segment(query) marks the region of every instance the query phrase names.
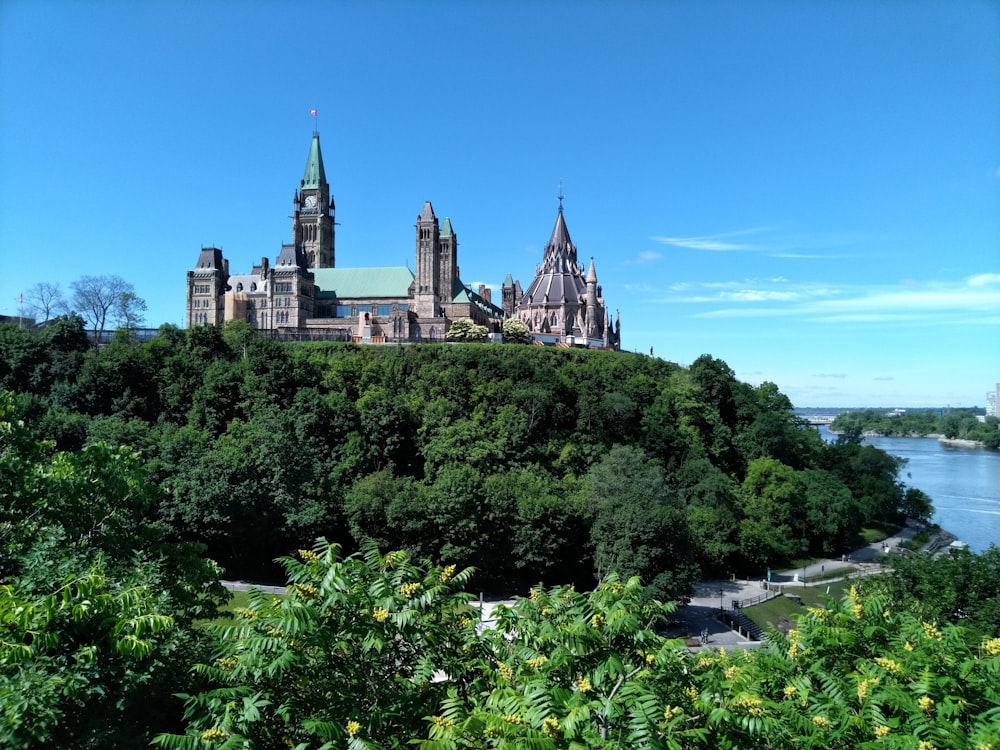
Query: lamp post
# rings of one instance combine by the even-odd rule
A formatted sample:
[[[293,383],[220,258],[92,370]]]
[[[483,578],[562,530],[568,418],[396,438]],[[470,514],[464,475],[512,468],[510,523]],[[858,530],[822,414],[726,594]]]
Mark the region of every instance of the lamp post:
[[[723,601],[724,599],[724,590],[720,588],[719,592],[720,600],[720,613],[721,615],[724,611]]]

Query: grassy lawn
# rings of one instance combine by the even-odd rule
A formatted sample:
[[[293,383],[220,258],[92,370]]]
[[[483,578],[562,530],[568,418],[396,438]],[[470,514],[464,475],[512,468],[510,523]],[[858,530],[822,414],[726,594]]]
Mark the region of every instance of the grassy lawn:
[[[742,613],[748,618],[766,630],[777,626],[781,619],[793,620],[795,616],[804,613],[806,606],[822,606],[824,597],[829,587],[829,595],[835,599],[839,599],[850,586],[851,581],[839,581],[824,585],[812,587],[789,587],[785,593],[801,596],[801,605],[786,596],[781,596],[758,605],[743,609]]]
[[[245,622],[240,620],[231,614],[234,610],[247,608],[249,604],[249,593],[242,591],[233,591],[230,600],[220,608],[219,617],[211,620],[204,620],[198,621],[198,625],[220,625],[224,626],[235,625]]]

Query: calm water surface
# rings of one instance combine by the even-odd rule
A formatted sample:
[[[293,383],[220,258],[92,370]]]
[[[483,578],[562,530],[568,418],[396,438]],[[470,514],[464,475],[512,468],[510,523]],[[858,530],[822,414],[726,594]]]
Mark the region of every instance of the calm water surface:
[[[931,497],[935,508],[933,521],[968,544],[973,551],[984,552],[992,543],[1000,547],[1000,453],[979,448],[959,448],[941,442],[935,438],[865,438],[865,442],[908,461],[900,473],[900,478],[907,486],[921,489]],[[832,440],[836,438],[824,428],[820,431],[825,439]]]

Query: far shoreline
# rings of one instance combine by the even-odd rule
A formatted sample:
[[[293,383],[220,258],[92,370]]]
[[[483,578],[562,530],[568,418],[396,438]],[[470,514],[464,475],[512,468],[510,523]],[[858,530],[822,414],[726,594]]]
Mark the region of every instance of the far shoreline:
[[[920,434],[912,433],[907,435],[899,434],[886,434],[874,431],[866,431],[861,434],[861,438],[893,438],[916,439],[936,439],[940,442],[954,447],[967,448],[986,448],[985,444],[981,441],[956,438],[948,438],[941,433]],[[840,431],[836,431],[828,429],[829,434],[838,436],[843,433]]]

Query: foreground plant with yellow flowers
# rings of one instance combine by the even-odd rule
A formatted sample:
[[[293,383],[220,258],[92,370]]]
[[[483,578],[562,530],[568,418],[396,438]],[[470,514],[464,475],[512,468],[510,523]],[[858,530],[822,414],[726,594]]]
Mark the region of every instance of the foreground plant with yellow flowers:
[[[412,745],[424,750],[446,750],[529,747],[535,750],[769,748],[843,750],[850,748],[1000,750],[1000,651],[996,639],[972,638],[968,630],[891,611],[886,599],[850,592],[841,602],[805,611],[788,638],[774,632],[761,649],[693,652],[659,634],[674,606],[650,600],[637,577],[624,581],[612,574],[593,592],[576,592],[572,587],[536,588],[509,608],[498,607],[490,628],[477,632],[478,614],[461,591],[472,572],[414,566],[404,552],[381,556],[372,548],[360,556],[340,559],[337,548],[321,541],[306,555],[284,561],[292,586],[284,600],[255,593],[240,626],[223,629],[220,653],[199,671],[217,686],[187,699],[188,734],[160,736],[158,743],[169,748],[340,748],[377,750]]]

